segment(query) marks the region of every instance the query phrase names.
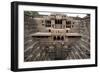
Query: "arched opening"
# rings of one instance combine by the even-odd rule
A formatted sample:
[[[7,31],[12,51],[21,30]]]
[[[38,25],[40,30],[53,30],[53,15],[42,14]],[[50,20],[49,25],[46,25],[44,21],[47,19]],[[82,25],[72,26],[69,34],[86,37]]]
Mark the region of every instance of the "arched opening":
[[[51,32],[50,28],[49,31],[50,32]]]
[[[56,40],[56,36],[55,37],[54,35],[53,40]]]
[[[68,33],[68,30],[66,30],[66,33]]]
[[[60,40],[60,36],[59,37],[58,35],[57,40]]]
[[[63,41],[64,40],[64,36],[60,36],[62,37],[58,36],[56,37],[55,35],[53,38],[54,42],[56,40],[62,40]]]

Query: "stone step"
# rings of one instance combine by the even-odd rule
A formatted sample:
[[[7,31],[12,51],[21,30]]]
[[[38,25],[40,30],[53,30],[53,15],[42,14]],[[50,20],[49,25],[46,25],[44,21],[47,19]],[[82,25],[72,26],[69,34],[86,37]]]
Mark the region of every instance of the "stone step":
[[[34,48],[34,46],[39,42],[37,41],[33,43],[31,43],[33,44],[29,46],[23,51],[26,52],[30,49]]]

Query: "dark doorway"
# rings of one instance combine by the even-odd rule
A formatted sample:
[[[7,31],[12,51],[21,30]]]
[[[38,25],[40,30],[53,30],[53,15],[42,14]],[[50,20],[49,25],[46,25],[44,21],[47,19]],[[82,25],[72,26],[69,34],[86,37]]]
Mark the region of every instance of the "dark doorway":
[[[49,31],[50,32],[51,32],[50,28]]]
[[[57,40],[60,40],[60,36],[59,37],[58,35]]]
[[[56,36],[55,37],[54,35],[53,40],[56,40]]]

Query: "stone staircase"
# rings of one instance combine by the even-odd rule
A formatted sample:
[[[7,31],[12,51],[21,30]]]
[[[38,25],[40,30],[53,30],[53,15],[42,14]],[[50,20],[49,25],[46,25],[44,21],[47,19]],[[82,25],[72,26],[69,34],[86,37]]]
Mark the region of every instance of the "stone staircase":
[[[70,45],[70,47],[66,48],[64,48],[64,46],[60,44],[53,45],[54,44],[49,45],[44,45],[46,44],[45,43],[47,44],[47,42],[44,43],[44,44],[41,44],[41,42],[37,40],[32,38],[30,35],[31,34],[36,32],[37,31],[35,27],[37,26],[31,23],[33,23],[35,22],[31,20],[30,20],[31,22],[29,23],[25,23],[25,27],[23,28],[25,28],[24,37],[24,60],[25,62],[34,61],[41,61],[56,60],[65,60],[80,59],[89,59],[91,54],[90,53],[90,36],[89,31],[85,25],[84,30],[81,30],[80,34],[81,33],[83,35],[81,39],[77,41]],[[50,46],[53,46],[51,49]],[[27,21],[25,22],[30,22],[28,21]],[[60,45],[60,48],[59,46]]]

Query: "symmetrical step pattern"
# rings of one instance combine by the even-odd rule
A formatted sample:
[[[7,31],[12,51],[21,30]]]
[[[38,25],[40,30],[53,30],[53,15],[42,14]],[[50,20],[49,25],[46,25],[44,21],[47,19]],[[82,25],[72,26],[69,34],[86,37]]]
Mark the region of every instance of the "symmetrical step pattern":
[[[50,48],[50,45],[47,45],[43,44],[45,45],[41,44],[41,42],[40,41],[35,39],[30,36],[30,34],[37,32],[35,21],[34,22],[32,18],[29,18],[25,17],[25,21],[24,25],[25,23],[24,30],[24,60],[25,62],[34,61],[38,61],[53,60],[64,60],[79,59],[89,59],[91,55],[90,52],[90,33],[85,23],[83,28],[82,26],[82,29],[80,31],[82,32],[80,32],[82,35],[81,39],[78,41],[76,41],[72,44],[71,44],[69,48],[64,48],[64,47],[62,44],[60,49],[59,47],[57,46],[61,44],[57,44],[55,45],[51,44],[51,46],[52,46],[54,47]]]

